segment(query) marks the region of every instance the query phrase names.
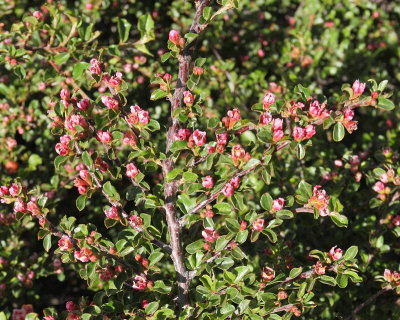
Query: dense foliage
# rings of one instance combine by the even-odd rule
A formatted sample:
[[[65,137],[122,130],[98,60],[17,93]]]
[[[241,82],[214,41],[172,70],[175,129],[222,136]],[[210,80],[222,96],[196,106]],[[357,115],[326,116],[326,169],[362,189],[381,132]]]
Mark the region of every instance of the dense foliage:
[[[400,212],[399,123],[400,41],[399,37],[400,5],[394,1],[272,0],[161,0],[154,1],[112,0],[56,1],[2,0],[0,10],[0,319],[252,319],[400,319],[399,297],[400,289]]]

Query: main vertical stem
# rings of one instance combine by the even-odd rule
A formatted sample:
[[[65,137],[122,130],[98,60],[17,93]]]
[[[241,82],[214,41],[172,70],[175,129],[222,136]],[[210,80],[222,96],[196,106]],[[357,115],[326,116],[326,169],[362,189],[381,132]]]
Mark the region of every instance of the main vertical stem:
[[[178,288],[178,305],[180,310],[189,305],[189,285],[190,279],[184,263],[184,257],[181,240],[181,227],[178,220],[176,209],[176,200],[178,185],[178,181],[166,181],[167,174],[175,168],[175,162],[172,156],[170,154],[163,162],[162,167],[165,185],[164,192],[165,202],[164,206],[170,239],[170,243],[172,251],[171,256],[174,266],[176,272]],[[179,57],[179,69],[177,83],[174,93],[171,99],[171,124],[167,132],[166,153],[168,154],[174,138],[180,127],[179,120],[173,116],[174,111],[182,106],[183,94],[186,89],[187,81],[189,76],[190,66],[194,49],[194,42],[185,47],[182,53]],[[202,15],[203,9],[209,4],[210,0],[198,0],[196,3],[196,13],[192,24],[190,28],[190,33],[199,33],[203,26],[199,24],[199,20]]]

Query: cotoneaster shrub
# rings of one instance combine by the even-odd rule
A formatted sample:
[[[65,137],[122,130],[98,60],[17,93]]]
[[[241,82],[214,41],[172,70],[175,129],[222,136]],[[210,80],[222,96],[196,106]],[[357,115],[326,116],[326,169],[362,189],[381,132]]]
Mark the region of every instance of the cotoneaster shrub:
[[[6,1],[1,4],[0,63],[1,174],[0,249],[0,317],[6,319],[285,319],[396,319],[399,315],[398,298],[400,279],[398,260],[400,227],[399,203],[398,104],[398,22],[400,6],[389,2],[279,1],[236,1],[230,0],[160,1],[49,1],[45,4],[28,1]]]

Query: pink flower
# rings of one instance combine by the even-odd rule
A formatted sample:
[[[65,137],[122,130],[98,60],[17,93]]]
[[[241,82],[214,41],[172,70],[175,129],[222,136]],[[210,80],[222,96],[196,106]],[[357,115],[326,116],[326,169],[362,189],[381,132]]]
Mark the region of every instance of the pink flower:
[[[274,279],[275,277],[275,273],[274,269],[273,269],[269,267],[264,267],[262,270],[261,274],[261,278],[266,281],[270,281]]]
[[[74,311],[76,308],[76,306],[73,301],[67,301],[66,304],[66,310],[70,312]]]
[[[260,115],[260,119],[259,120],[260,124],[267,125],[272,122],[272,116],[269,112],[265,112]]]
[[[129,223],[131,227],[138,231],[141,231],[141,227],[143,223],[143,222],[142,218],[136,215],[134,215],[129,217]]]
[[[330,256],[332,260],[336,261],[340,259],[341,259],[343,251],[342,250],[342,249],[336,247],[338,246],[335,246],[331,248],[329,252],[329,256]]]
[[[352,87],[354,94],[354,96],[359,96],[364,92],[366,85],[365,83],[362,83],[358,80],[357,80],[353,83]]]
[[[224,117],[222,120],[223,123],[226,128],[231,129],[232,129],[235,124],[239,121],[241,117],[240,114],[240,110],[236,108],[232,110],[229,110],[227,113],[227,117]]]
[[[321,275],[325,274],[325,271],[326,267],[322,265],[323,264],[319,261],[317,261],[317,262],[314,266],[314,271],[317,275]]]
[[[193,74],[196,75],[202,75],[204,73],[204,69],[201,67],[196,66],[194,67],[193,68]]]
[[[60,92],[60,97],[62,100],[69,101],[70,97],[70,93],[68,89],[62,89]]]
[[[315,135],[316,131],[315,132],[315,128],[312,124],[308,125],[304,128],[305,132],[305,139],[309,139],[313,136]]]
[[[183,101],[186,105],[190,107],[191,106],[193,105],[194,100],[194,96],[190,91],[186,91],[182,94],[184,95],[183,100]]]
[[[126,173],[127,177],[131,178],[135,178],[139,173],[139,171],[137,167],[133,163],[129,163],[128,165],[127,163],[126,170],[127,168]]]
[[[329,201],[330,197],[328,196],[326,192],[320,185],[316,185],[313,189],[313,195],[308,201],[308,205],[312,207],[316,208],[321,216],[326,216],[330,215],[330,212],[328,208]]]
[[[245,154],[245,151],[240,145],[236,145],[232,147],[231,153],[231,157],[234,162],[235,162],[244,158]]]
[[[178,31],[173,29],[169,33],[169,41],[170,41],[176,45],[179,46],[181,41],[181,37],[179,32]]]
[[[202,231],[202,235],[207,242],[213,242],[219,238],[219,233],[215,230],[213,228],[207,227]]]
[[[71,240],[67,235],[63,235],[59,240],[58,243],[59,249],[62,251],[66,251],[72,248],[72,244]]]
[[[240,230],[245,230],[247,227],[247,222],[246,221],[242,221],[240,225]]]
[[[109,96],[102,96],[101,100],[104,105],[109,109],[114,110],[118,110],[119,108],[119,104],[117,100]]]
[[[110,219],[117,219],[119,218],[119,214],[118,209],[116,206],[112,206],[111,208],[107,209],[104,211],[107,218]]]
[[[17,199],[14,203],[14,212],[20,212],[25,213],[27,212],[27,208],[26,204],[23,200],[19,199]]]
[[[304,139],[305,135],[305,130],[303,128],[296,126],[295,126],[292,133],[293,137],[296,141],[302,141]]]
[[[80,100],[77,104],[77,108],[83,111],[85,111],[89,108],[90,104],[90,101],[87,99],[84,99]]]
[[[193,133],[192,136],[193,140],[195,144],[195,145],[200,146],[204,145],[206,142],[206,132],[202,131],[196,129]]]
[[[268,93],[264,96],[263,101],[263,103],[264,109],[268,110],[271,105],[275,103],[275,95],[272,93]]]
[[[117,72],[115,75],[110,77],[107,82],[108,82],[108,84],[114,88],[118,88],[122,82],[122,74],[121,72]]]
[[[344,120],[345,120],[349,121],[353,119],[354,115],[354,110],[353,110],[349,108],[345,108],[343,111],[344,116]]]
[[[284,136],[284,132],[281,130],[277,130],[273,132],[273,141],[276,142],[281,140]]]
[[[264,221],[265,223],[264,219],[258,218],[253,222],[252,227],[252,229],[256,231],[262,231],[264,228]]]
[[[143,276],[136,275],[138,276],[135,276],[133,281],[132,288],[138,290],[144,290],[146,288],[147,284],[147,279]]]
[[[237,189],[239,187],[240,183],[240,177],[237,176],[235,177],[230,180],[230,184],[235,188],[233,189]]]
[[[107,144],[112,142],[112,135],[110,131],[104,131],[98,130],[96,136],[97,134],[97,140],[101,141],[99,142],[105,143]]]
[[[94,58],[90,60],[90,65],[89,69],[92,74],[100,75],[102,72],[100,64],[98,60]]]
[[[135,125],[139,124],[144,125],[148,124],[150,120],[150,117],[148,111],[145,111],[138,106],[139,105],[135,105],[130,107],[131,112],[128,117],[128,122],[131,124]]]
[[[284,200],[283,198],[279,198],[274,200],[273,199],[272,207],[272,211],[274,212],[282,210],[284,206]]]
[[[0,197],[5,197],[3,196],[9,195],[9,188],[6,186],[1,186],[0,189]]]
[[[190,130],[186,128],[184,129],[180,129],[179,128],[178,133],[175,134],[175,138],[176,140],[185,141],[188,139],[191,134]]]
[[[385,187],[385,186],[381,181],[377,181],[373,187],[373,190],[378,193],[382,193],[384,191]]]
[[[150,119],[150,117],[148,111],[146,111],[142,110],[138,112],[138,119],[139,123],[143,125],[147,125],[149,123]]]
[[[38,11],[35,11],[31,14],[38,20],[42,20],[43,18],[44,17],[42,12]]]
[[[328,117],[329,117],[329,113],[326,109],[326,107],[325,103],[321,104],[317,101],[319,100],[316,100],[312,102],[309,109],[309,113],[312,118],[324,119]]]
[[[134,146],[136,146],[137,142],[136,143],[136,138],[132,131],[129,131],[124,134],[123,141],[124,144],[127,144],[133,147]]]
[[[282,130],[283,128],[283,119],[279,118],[277,118],[273,120],[273,123],[272,128],[274,131],[278,130]]]
[[[97,258],[90,249],[86,248],[83,248],[79,251],[75,251],[74,254],[75,259],[80,261],[83,262],[87,262],[92,261],[92,262],[97,260]]]
[[[233,195],[234,193],[234,187],[229,183],[227,183],[224,187],[222,191],[225,196],[228,197]]]
[[[27,211],[28,211],[34,216],[38,215],[42,212],[41,211],[38,205],[35,201],[29,201],[27,204]]]
[[[203,178],[202,185],[204,188],[208,188],[209,189],[213,188],[214,184],[213,178],[211,176],[207,176]]]
[[[86,182],[90,183],[91,182],[90,178],[90,174],[88,170],[84,169],[83,169],[79,171],[79,174],[80,178]]]
[[[9,189],[9,191],[8,189],[10,195],[14,197],[18,195],[19,194],[21,190],[19,185],[17,183],[13,183]]]
[[[66,129],[72,132],[73,133],[75,133],[77,129],[76,126],[79,126],[83,128],[83,129],[87,128],[87,124],[86,120],[82,115],[76,114],[71,114],[71,115],[67,117],[64,124]]]
[[[226,133],[222,133],[220,134],[216,134],[217,144],[220,145],[226,145],[228,141],[228,134]]]

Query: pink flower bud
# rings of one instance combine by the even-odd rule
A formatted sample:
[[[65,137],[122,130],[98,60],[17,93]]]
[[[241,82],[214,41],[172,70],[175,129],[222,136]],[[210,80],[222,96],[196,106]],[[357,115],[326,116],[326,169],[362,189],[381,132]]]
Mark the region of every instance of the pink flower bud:
[[[317,275],[321,275],[325,274],[325,271],[326,267],[322,265],[321,261],[317,261],[317,262],[314,266],[314,271]]]
[[[194,145],[200,146],[204,145],[206,142],[206,132],[202,131],[196,129],[193,133],[192,136],[193,142],[196,144]]]
[[[137,276],[139,275],[135,276],[133,281],[132,288],[136,290],[144,290],[146,288],[147,284],[147,279],[143,276]]]
[[[268,110],[271,105],[275,103],[275,96],[274,94],[269,92],[269,93],[266,94],[263,99],[263,103],[264,109]]]
[[[281,130],[277,130],[273,132],[273,141],[276,142],[281,140],[284,136],[284,132]]]
[[[72,244],[71,240],[67,235],[63,235],[59,240],[58,243],[59,249],[62,251],[66,251],[72,248]]]
[[[129,223],[131,227],[138,231],[141,231],[141,229],[140,227],[142,226],[143,222],[142,218],[136,215],[134,215],[129,217]]]
[[[118,208],[115,206],[110,207],[112,208],[107,209],[104,211],[107,218],[110,219],[118,219],[119,217]]]
[[[190,107],[191,106],[193,105],[194,100],[194,96],[190,91],[186,91],[182,94],[184,95],[183,100],[183,101],[186,105]]]
[[[100,75],[102,72],[100,64],[98,60],[94,58],[90,60],[90,65],[89,69],[92,74]]]
[[[42,12],[38,11],[35,11],[31,14],[38,20],[42,20],[44,16],[43,16]]]
[[[385,187],[385,186],[381,181],[377,181],[373,187],[373,190],[378,193],[382,193],[384,191]]]
[[[41,211],[38,205],[35,201],[29,201],[27,204],[27,211],[28,211],[34,216],[38,215],[42,212]]]
[[[139,173],[139,171],[137,167],[132,163],[129,163],[128,165],[127,163],[126,170],[127,168],[126,173],[127,177],[131,178],[135,178]]]
[[[305,139],[309,139],[313,136],[315,135],[316,131],[315,132],[315,127],[312,125],[308,125],[304,128],[305,132]]]
[[[60,92],[60,97],[62,100],[69,101],[70,97],[70,93],[68,89],[62,89]]]
[[[14,212],[20,212],[25,213],[27,212],[27,208],[26,204],[23,200],[19,199],[17,199],[14,203]]]
[[[272,268],[268,267],[265,267],[262,269],[261,278],[266,281],[270,281],[274,279],[275,277],[275,272]]]
[[[338,246],[335,246],[331,248],[329,252],[329,256],[330,256],[332,260],[336,261],[342,258],[342,249],[338,248],[336,247]]]
[[[360,95],[364,92],[366,85],[365,83],[361,83],[359,80],[357,80],[353,83],[352,88],[355,96],[359,96]]]
[[[176,140],[185,141],[190,137],[191,133],[189,129],[185,128],[186,129],[179,129],[177,134],[175,134],[175,138]]]
[[[99,130],[96,135],[97,135],[96,139],[103,143],[105,143],[107,144],[112,142],[112,135],[110,131],[103,131]]]
[[[226,145],[228,141],[228,134],[226,133],[222,133],[220,134],[216,134],[217,142],[218,145]]]
[[[102,99],[102,102],[108,109],[117,110],[119,109],[119,105],[117,100],[109,96],[102,96],[101,101]]]
[[[279,118],[277,118],[273,120],[273,123],[272,128],[274,131],[278,130],[282,130],[283,128],[283,119]]]
[[[179,32],[178,31],[173,29],[169,33],[169,41],[170,41],[176,45],[177,46],[181,45],[180,44],[181,37]]]
[[[223,194],[227,197],[232,196],[234,193],[234,187],[229,183],[227,183],[224,187],[222,193],[223,191]]]
[[[305,135],[305,130],[303,128],[296,126],[295,126],[292,133],[293,137],[296,141],[302,141],[304,139]]]
[[[274,212],[282,210],[284,206],[284,200],[283,198],[279,198],[275,200],[273,200],[272,207],[272,211],[274,211]]]
[[[90,101],[87,99],[84,99],[80,100],[77,104],[77,108],[83,111],[86,111],[90,106]]]
[[[201,67],[196,66],[194,67],[193,68],[193,74],[196,75],[202,75],[204,73],[204,69]]]
[[[349,108],[345,108],[343,111],[344,116],[344,120],[345,120],[349,121],[353,119],[354,115],[354,110],[353,110]]]
[[[265,112],[260,115],[260,119],[259,120],[260,124],[267,125],[272,122],[272,116],[269,112]]]
[[[66,310],[70,312],[74,311],[76,308],[76,307],[73,301],[67,301],[66,306]]]
[[[214,184],[213,178],[211,176],[207,176],[203,178],[202,185],[204,188],[208,188],[209,189],[213,188]]]
[[[258,218],[253,222],[252,227],[252,229],[256,231],[262,231],[264,228],[264,221],[265,223],[264,219]]]
[[[207,227],[202,231],[202,235],[207,242],[213,242],[219,238],[219,233],[215,230],[213,228]]]
[[[14,197],[18,195],[20,192],[21,191],[20,187],[17,183],[13,183],[9,189],[9,194]]]
[[[247,222],[246,221],[242,221],[240,225],[240,230],[245,230],[247,227]]]

